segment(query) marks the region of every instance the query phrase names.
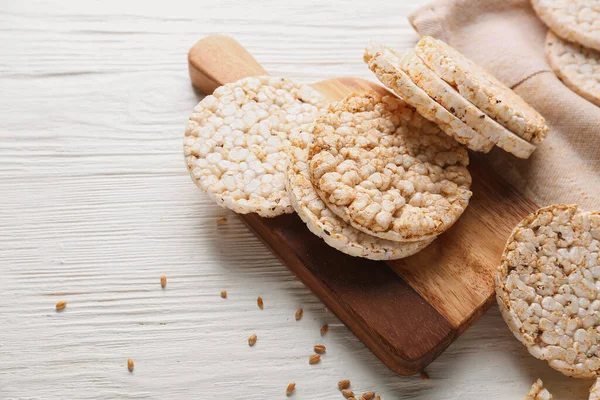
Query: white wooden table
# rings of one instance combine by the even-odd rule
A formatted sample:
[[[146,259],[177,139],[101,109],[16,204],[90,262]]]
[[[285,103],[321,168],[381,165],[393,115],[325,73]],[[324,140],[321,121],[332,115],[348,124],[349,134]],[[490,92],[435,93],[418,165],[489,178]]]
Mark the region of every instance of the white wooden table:
[[[397,376],[387,369],[230,213],[211,203],[190,181],[183,162],[181,137],[188,114],[201,97],[190,86],[186,62],[187,49],[198,39],[213,32],[233,35],[273,74],[308,82],[347,74],[373,79],[361,60],[362,48],[372,38],[402,49],[417,39],[405,16],[427,0],[289,2],[187,1],[170,0],[158,6],[149,1],[60,2],[3,0],[0,7],[0,399],[283,399],[288,382],[298,383],[294,399],[342,399],[335,385],[341,379],[350,379],[356,393],[374,389],[385,399],[521,399],[534,379],[542,377],[558,399],[586,398],[588,383],[566,378],[531,357],[509,332],[494,307],[427,369],[431,380]],[[327,352],[320,364],[311,366],[306,362],[316,343],[326,344]],[[69,302],[65,312],[56,313],[53,305],[61,299]],[[251,333],[258,333],[257,346],[249,348],[246,340]],[[327,322],[331,329],[322,339],[318,328]],[[304,307],[304,318],[296,323],[293,312]],[[127,358],[135,359],[135,372],[127,372]],[[160,275],[168,275],[167,289],[160,289]],[[264,310],[257,309],[256,296],[264,297]],[[227,224],[216,226],[218,216],[227,216]],[[224,288],[230,295],[225,301],[218,294]]]

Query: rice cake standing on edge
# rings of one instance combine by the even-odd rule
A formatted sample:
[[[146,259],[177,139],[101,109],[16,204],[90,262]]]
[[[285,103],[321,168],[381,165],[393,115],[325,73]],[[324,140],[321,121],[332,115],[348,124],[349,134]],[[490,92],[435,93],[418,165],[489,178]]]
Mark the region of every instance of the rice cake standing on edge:
[[[363,58],[371,70],[384,85],[391,89],[419,112],[422,116],[435,123],[448,135],[460,143],[475,151],[488,153],[493,147],[494,143],[480,135],[445,109],[418,87],[400,67],[402,57],[397,54],[391,49],[375,43],[370,43],[366,49]]]
[[[522,138],[534,144],[539,144],[546,136],[548,129],[544,118],[534,109],[512,90],[502,83],[492,75],[444,42],[425,35],[420,39],[415,48],[415,52],[423,61],[431,69],[441,78],[456,89],[463,96],[477,107],[508,129]]]
[[[581,378],[595,378],[600,372],[600,298],[599,294],[600,280],[600,213],[582,211],[575,205],[558,204],[543,208],[528,216],[517,225],[508,240],[495,281],[497,299],[502,315],[513,334],[523,343],[534,357],[548,361],[551,367],[566,375]]]
[[[445,231],[458,219],[467,206],[470,196],[471,177],[466,167],[469,161],[467,151],[454,140],[440,131],[438,127],[426,120],[402,100],[393,96],[381,96],[373,92],[353,94],[330,106],[327,113],[317,119],[314,129],[314,137],[308,155],[310,179],[319,196],[332,211],[358,230],[385,239],[405,242],[432,239]]]
[[[205,97],[195,108],[186,128],[184,142],[184,153],[189,172],[195,183],[220,205],[241,214],[257,213],[265,218],[293,212],[285,187],[285,176],[289,143],[288,136],[293,128],[314,121],[315,117],[325,109],[326,101],[318,92],[311,88],[283,78],[265,76],[246,78],[217,88],[212,95]]]
[[[546,52],[549,64],[555,73],[563,83],[573,91],[594,104],[600,107],[600,52],[586,48],[580,45],[568,42],[555,35],[552,31],[548,31],[546,39]]]
[[[290,138],[290,145],[286,185],[291,203],[297,213],[312,233],[321,238],[330,246],[348,255],[375,260],[388,260],[404,258],[414,254],[426,247],[433,239],[416,242],[396,242],[378,238],[359,231],[348,224],[330,210],[322,201],[311,183],[308,168],[308,147],[312,139],[313,124],[305,129],[295,129]]]
[[[480,135],[485,137],[504,150],[520,158],[528,158],[537,147],[514,134],[484,113],[467,100],[452,87],[433,72],[424,63],[411,49],[402,60],[401,68],[406,72],[413,82],[422,89],[434,100]]]
[[[600,2],[596,0],[530,0],[533,8],[542,21],[553,31],[559,36],[568,41],[578,43],[584,46],[600,51]]]
[[[524,400],[552,400],[553,397],[548,390],[544,388],[542,380],[538,379],[532,386],[526,395]]]

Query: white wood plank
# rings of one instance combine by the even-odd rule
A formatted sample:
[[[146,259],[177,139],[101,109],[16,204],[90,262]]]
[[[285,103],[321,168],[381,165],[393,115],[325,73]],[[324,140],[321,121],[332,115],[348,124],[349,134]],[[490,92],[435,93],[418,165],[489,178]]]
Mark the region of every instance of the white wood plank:
[[[271,73],[309,82],[347,74],[372,79],[361,59],[362,48],[372,38],[401,49],[417,39],[405,17],[425,0],[296,2],[174,1],[161,3],[112,1],[93,2],[7,1],[0,3],[0,338],[0,399],[195,399],[282,399],[288,382],[297,381],[296,399],[341,399],[335,383],[342,378],[352,379],[354,391],[376,390],[385,399],[519,399],[540,375],[559,398],[584,397],[589,383],[565,378],[531,357],[509,333],[495,307],[427,369],[432,380],[396,376],[388,370],[228,212],[214,205],[190,183],[182,158],[182,134],[187,115],[199,99],[190,86],[186,66],[186,51],[195,41],[212,32],[234,35]],[[322,342],[329,348],[320,365],[310,366],[307,361],[313,345]],[[53,305],[60,299],[69,301],[65,312],[56,313]],[[260,337],[256,346],[249,349],[246,339],[254,331]],[[128,356],[137,362],[133,375],[125,369]],[[331,331],[321,339],[318,327],[329,322]],[[300,306],[305,310],[303,319],[296,323],[293,312]],[[167,289],[160,289],[159,276],[168,275]],[[256,296],[264,297],[265,310],[256,308]],[[226,214],[227,224],[217,227],[215,219]],[[218,296],[223,288],[230,292],[227,301]]]

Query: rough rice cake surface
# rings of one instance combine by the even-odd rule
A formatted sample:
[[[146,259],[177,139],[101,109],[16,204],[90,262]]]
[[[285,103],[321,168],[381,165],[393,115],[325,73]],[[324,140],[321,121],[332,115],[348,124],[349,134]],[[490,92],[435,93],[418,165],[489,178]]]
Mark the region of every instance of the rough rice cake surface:
[[[600,51],[596,51],[564,40],[555,35],[552,31],[548,31],[546,42],[546,52],[549,63],[555,73],[571,90],[598,106],[600,106]]]
[[[184,142],[184,153],[189,172],[195,183],[220,205],[242,214],[253,212],[265,217],[272,217],[293,211],[285,187],[285,174],[289,142],[288,135],[294,127],[313,122],[315,118],[327,106],[324,98],[316,91],[308,87],[283,78],[265,76],[246,78],[220,87],[211,95],[204,98],[195,108],[186,127]]]
[[[333,212],[359,230],[385,239],[399,241],[418,241],[434,238],[450,227],[464,211],[471,195],[470,189],[471,177],[466,167],[468,163],[468,154],[466,150],[428,121],[402,100],[393,96],[381,96],[373,92],[353,94],[329,107],[328,112],[316,120],[314,130],[314,138],[309,148],[309,171],[311,180],[318,194]]]
[[[528,158],[537,147],[514,134],[481,111],[431,70],[425,64],[411,49],[402,60],[402,68],[416,85],[422,89],[434,100],[482,136],[485,137],[504,150],[511,153],[520,158]]]
[[[542,380],[538,379],[532,386],[526,395],[524,400],[552,400],[553,397],[548,390],[544,388]]]
[[[494,76],[442,41],[426,36],[420,39],[415,48],[416,53],[438,76],[457,89],[460,94],[491,117],[522,138],[534,144],[539,144],[547,134],[548,128],[543,117],[517,94],[498,80]]]
[[[600,1],[596,0],[531,0],[531,4],[538,15],[546,25],[550,27],[555,33],[564,39],[600,51]]]
[[[600,344],[600,213],[580,210],[577,205],[559,204],[543,208],[528,216],[519,223],[509,238],[495,279],[497,300],[502,314],[511,331],[527,348],[534,357],[548,361],[550,366],[566,375],[581,378],[595,378],[600,370],[599,348]]]
[[[488,152],[493,148],[494,143],[476,132],[453,115],[429,96],[411,80],[409,76],[400,68],[402,57],[389,48],[376,43],[370,43],[366,49],[363,58],[377,78],[386,86],[391,89],[419,112],[422,116],[435,123],[448,135],[460,143],[465,145],[473,151]]]
[[[600,400],[600,378],[597,378],[591,387],[590,386],[590,390],[589,400]]]
[[[291,145],[290,149],[286,184],[291,204],[312,233],[323,239],[328,245],[350,255],[375,260],[387,260],[404,258],[416,253],[431,243],[433,239],[415,242],[396,242],[378,238],[362,232],[354,228],[332,212],[319,197],[310,180],[307,161],[308,157],[308,147],[312,139],[312,125],[306,129],[295,129],[290,138]]]

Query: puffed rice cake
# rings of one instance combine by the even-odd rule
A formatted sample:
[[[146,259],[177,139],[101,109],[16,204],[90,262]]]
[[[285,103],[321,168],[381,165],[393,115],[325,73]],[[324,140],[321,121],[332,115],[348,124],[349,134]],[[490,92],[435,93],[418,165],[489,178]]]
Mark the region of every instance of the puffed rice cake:
[[[600,2],[597,0],[530,0],[533,8],[543,22],[553,31],[559,36],[568,41],[578,43],[584,46],[600,51]]]
[[[415,48],[415,52],[423,61],[431,69],[442,79],[457,89],[460,94],[484,112],[511,131],[526,140],[534,144],[539,144],[547,134],[548,128],[544,118],[518,95],[482,68],[445,43],[428,36],[424,36],[420,39]]]
[[[434,100],[482,136],[487,138],[500,148],[520,158],[528,158],[537,147],[514,134],[481,111],[425,65],[425,64],[411,49],[403,59],[401,67],[414,83],[422,89]]]
[[[548,31],[546,39],[546,52],[549,63],[555,73],[563,83],[573,91],[594,104],[600,107],[600,52],[595,50],[589,49],[577,44],[568,42],[555,35],[552,31]]]
[[[330,105],[328,112],[316,120],[308,156],[310,178],[316,191],[328,207],[337,215],[357,229],[380,238],[404,242],[425,240],[434,238],[450,227],[464,211],[472,194],[470,190],[471,177],[466,167],[469,160],[467,151],[457,143],[420,115],[402,100],[393,96],[381,96],[373,92],[354,93],[341,101]]]
[[[526,395],[524,400],[552,400],[553,397],[548,390],[544,388],[542,380],[538,379],[532,386]]]
[[[285,176],[287,160],[288,134],[294,127],[313,122],[316,116],[325,109],[326,101],[317,91],[287,79],[268,76],[246,78],[220,87],[211,95],[204,98],[195,108],[186,127],[184,142],[184,153],[189,172],[195,183],[220,205],[241,214],[257,213],[265,218],[293,212],[285,187]]]
[[[543,208],[523,219],[514,230],[508,240],[495,280],[496,295],[502,315],[513,334],[523,343],[534,357],[548,361],[551,367],[566,375],[581,378],[594,378],[600,373],[600,292],[600,212],[581,211],[577,205],[558,204]]]
[[[448,135],[460,143],[475,151],[488,153],[493,147],[494,143],[476,132],[453,115],[429,96],[411,80],[409,76],[400,68],[402,56],[398,55],[394,50],[376,43],[370,43],[366,49],[363,58],[371,70],[382,83],[401,97],[427,119],[435,123]]]
[[[295,128],[290,138],[291,146],[289,152],[289,156],[286,185],[289,198],[293,207],[300,217],[307,225],[310,231],[322,239],[330,246],[348,255],[375,260],[388,260],[404,258],[414,254],[426,247],[433,239],[415,242],[408,242],[404,243],[385,240],[366,234],[354,228],[333,213],[322,201],[311,183],[308,168],[308,147],[312,139],[312,131],[315,126],[311,125],[305,129]]]
[[[589,400],[600,400],[600,378],[597,378],[594,383],[589,389],[590,393]]]

